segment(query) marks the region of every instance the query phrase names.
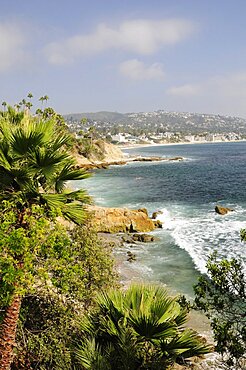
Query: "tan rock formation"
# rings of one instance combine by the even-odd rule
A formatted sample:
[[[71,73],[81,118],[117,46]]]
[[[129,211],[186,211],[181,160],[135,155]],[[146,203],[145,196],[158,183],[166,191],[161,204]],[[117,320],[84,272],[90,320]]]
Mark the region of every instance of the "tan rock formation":
[[[95,144],[97,146],[99,154],[100,152],[102,156],[102,161],[108,163],[121,161],[125,159],[125,157],[123,153],[120,148],[115,145],[108,143],[102,140],[98,140]],[[94,159],[95,163],[98,159]]]
[[[233,211],[234,210],[226,207],[216,205],[215,208],[215,212],[221,215],[224,215],[228,213],[229,212]]]
[[[74,156],[79,167],[82,167],[86,169],[101,168],[106,168],[110,165],[114,165],[115,164],[120,165],[127,164],[126,159],[123,153],[120,148],[115,145],[106,142],[100,139],[100,140],[93,141],[93,149],[91,153],[86,157],[80,154],[75,149]]]
[[[125,208],[110,208],[94,206],[88,206],[88,211],[92,213],[92,226],[99,232],[113,233],[122,232],[148,232],[154,230],[155,226],[152,220],[148,216],[145,212],[145,210],[132,210]]]

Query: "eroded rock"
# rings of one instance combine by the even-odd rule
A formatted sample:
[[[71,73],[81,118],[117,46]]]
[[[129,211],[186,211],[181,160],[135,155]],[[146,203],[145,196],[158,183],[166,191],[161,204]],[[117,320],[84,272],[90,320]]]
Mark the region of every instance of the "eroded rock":
[[[216,205],[215,208],[215,212],[221,215],[224,215],[228,213],[229,212],[233,211],[235,210],[225,207]]]
[[[136,241],[147,243],[155,241],[156,239],[153,235],[145,234],[133,234],[132,238],[135,242]]]
[[[99,232],[114,233],[122,232],[126,233],[141,232],[147,232],[155,230],[155,224],[148,216],[145,209],[136,210],[132,210],[125,208],[112,208],[93,206],[88,206],[88,211],[92,214],[92,218],[91,222],[93,227]]]

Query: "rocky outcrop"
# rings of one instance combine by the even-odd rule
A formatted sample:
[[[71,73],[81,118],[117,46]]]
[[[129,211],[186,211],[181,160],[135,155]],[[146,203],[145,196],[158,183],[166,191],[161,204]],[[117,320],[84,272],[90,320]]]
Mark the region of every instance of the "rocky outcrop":
[[[185,158],[181,157],[166,158],[160,157],[142,157],[141,156],[131,159],[129,159],[129,161],[136,162],[150,162],[167,161],[181,161]]]
[[[134,240],[132,241],[137,241],[147,243],[155,241],[156,239],[153,235],[145,234],[133,234],[132,239]]]
[[[85,156],[81,154],[79,150],[75,151],[74,154],[77,163],[79,167],[82,167],[86,169],[99,168],[106,168],[110,165],[115,165],[113,164],[121,165],[127,163],[124,155],[120,148],[110,143],[108,143],[100,139],[93,141],[92,146],[92,150]]]
[[[85,163],[78,166],[81,167],[87,170],[98,168],[96,169],[107,169],[109,166],[114,165],[124,165],[128,162],[120,160],[122,161],[103,162],[95,163],[88,162],[90,163]]]
[[[127,254],[127,260],[128,262],[132,262],[136,260],[136,255],[134,254],[130,251],[128,251]]]
[[[162,228],[163,226],[162,227],[162,222],[161,221],[157,219],[158,220],[153,220],[153,222],[156,228]]]
[[[221,215],[224,215],[228,213],[229,212],[233,211],[235,210],[225,207],[216,205],[215,208],[215,212]]]
[[[144,157],[140,156],[136,157],[126,157],[119,147],[113,144],[108,143],[101,139],[93,141],[93,150],[85,157],[78,148],[74,150],[73,154],[76,160],[77,164],[79,168],[83,168],[89,170],[96,168],[101,169],[105,169],[112,165],[124,165],[131,162],[141,162],[176,161],[181,161],[184,159],[181,157],[166,158],[160,157]]]
[[[161,211],[156,211],[152,213],[152,219],[155,219],[153,220],[157,219],[157,216],[163,214],[163,212]]]
[[[91,222],[93,228],[99,232],[113,233],[124,232],[128,233],[137,232],[146,232],[153,231],[155,228],[154,222],[149,218],[144,209],[136,210],[132,210],[125,208],[110,208],[94,206],[88,206],[88,211],[92,214],[92,218]]]
[[[161,157],[135,157],[137,158],[133,158],[132,161],[135,162],[148,162],[161,161],[164,159]]]

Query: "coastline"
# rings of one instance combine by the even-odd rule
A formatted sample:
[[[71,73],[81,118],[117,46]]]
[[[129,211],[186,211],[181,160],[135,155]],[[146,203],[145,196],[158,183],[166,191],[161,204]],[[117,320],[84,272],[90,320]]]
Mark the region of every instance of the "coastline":
[[[122,285],[123,289],[126,289],[130,284],[139,283],[146,283],[141,274],[136,273],[129,269],[127,264],[134,264],[135,260],[131,262],[127,261],[127,252],[131,249],[128,243],[122,241],[122,236],[129,234],[121,233],[106,233],[102,232],[98,234],[103,242],[104,243],[113,246],[112,252],[116,271],[117,271],[119,283]],[[188,320],[185,326],[191,328],[197,332],[209,342],[213,344],[213,338],[211,326],[209,321],[203,312],[199,311],[191,310],[188,316]],[[179,292],[173,290],[171,287],[164,283],[153,280],[154,281],[147,281],[147,284],[160,284],[164,286],[169,294],[174,297],[179,296]],[[117,252],[123,249],[125,252],[124,256],[122,253],[118,254]],[[154,236],[155,230],[150,234]],[[137,244],[141,246],[141,241]]]
[[[189,325],[192,326],[192,327],[203,335],[204,331],[204,330],[201,325],[202,323],[201,316],[203,315],[195,313],[196,318],[193,318],[193,313],[192,316],[191,321],[193,321],[193,323],[189,322],[188,326]],[[155,144],[153,145],[145,145],[131,146],[134,148],[139,147],[143,147],[147,146],[151,147],[155,146],[160,147],[167,147],[171,145],[172,144]],[[128,284],[133,280],[134,282],[134,278],[133,276],[129,276],[129,272],[125,276],[129,279],[124,279],[123,284]],[[139,174],[136,172],[137,173],[133,174],[133,179],[137,181],[134,182],[144,183],[143,182],[141,178],[139,182]],[[210,151],[210,148],[212,151],[212,146],[203,147],[203,149],[201,145],[201,149],[206,153]],[[217,150],[215,146],[215,150],[220,151],[220,148],[225,147],[227,146],[220,145],[222,146],[217,145]],[[178,152],[178,148],[173,147],[171,151],[172,153],[176,151],[177,150]],[[128,173],[128,170],[123,172],[124,176],[128,176],[127,171]],[[180,152],[184,151],[189,148],[180,149],[179,147]],[[185,143],[186,145],[191,144],[199,144],[197,143]],[[124,255],[123,257],[123,262],[126,268],[125,262]],[[181,145],[184,143],[177,143],[173,145]],[[146,199],[145,196],[142,198],[144,203]],[[230,220],[225,218],[221,218],[221,220]],[[229,145],[229,152],[231,147],[232,150],[233,145],[230,147]],[[204,142],[206,143],[201,143],[204,144],[209,144],[209,142]],[[129,172],[133,172],[130,167]],[[211,338],[211,330],[210,333],[209,338]],[[245,144],[241,145],[245,148]],[[197,150],[197,148],[193,148],[193,150]],[[128,248],[127,247],[125,252],[126,253]],[[169,152],[169,149],[165,150]],[[211,142],[214,143],[219,143],[217,142]],[[192,151],[192,147],[190,147],[191,149]],[[234,146],[237,147],[237,145]],[[112,181],[111,178],[110,181]],[[174,199],[171,200],[174,201]],[[145,206],[145,204],[142,205]],[[219,369],[219,367],[216,368]],[[235,141],[238,142],[240,141]],[[223,143],[225,142],[220,142]]]
[[[148,147],[152,147],[169,146],[188,145],[207,144],[229,143],[246,142],[246,139],[242,139],[244,140],[239,140],[221,141],[203,141],[189,142],[185,142],[165,143],[158,143],[136,144],[123,145],[117,144],[116,146],[122,150],[127,149],[141,148]]]

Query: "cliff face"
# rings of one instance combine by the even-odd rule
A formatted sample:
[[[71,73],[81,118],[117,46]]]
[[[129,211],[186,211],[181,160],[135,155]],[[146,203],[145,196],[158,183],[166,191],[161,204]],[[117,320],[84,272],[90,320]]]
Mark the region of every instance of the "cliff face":
[[[156,227],[153,221],[149,218],[146,209],[135,210],[131,210],[124,208],[110,208],[94,206],[89,206],[88,209],[91,214],[92,212],[92,226],[99,232],[113,233],[124,232],[146,232],[153,231]]]
[[[95,162],[100,161],[108,162],[109,163],[111,162],[124,160],[124,155],[122,151],[116,146],[112,144],[106,142],[102,140],[98,140],[95,144],[96,152],[93,156],[89,157],[90,160]]]
[[[98,164],[102,164],[106,166],[112,164],[119,162],[125,162],[125,158],[123,152],[116,146],[112,144],[106,142],[102,140],[93,141],[92,148],[86,156],[82,155],[77,152],[74,153],[75,158],[78,165],[83,167],[90,168],[97,167]]]

